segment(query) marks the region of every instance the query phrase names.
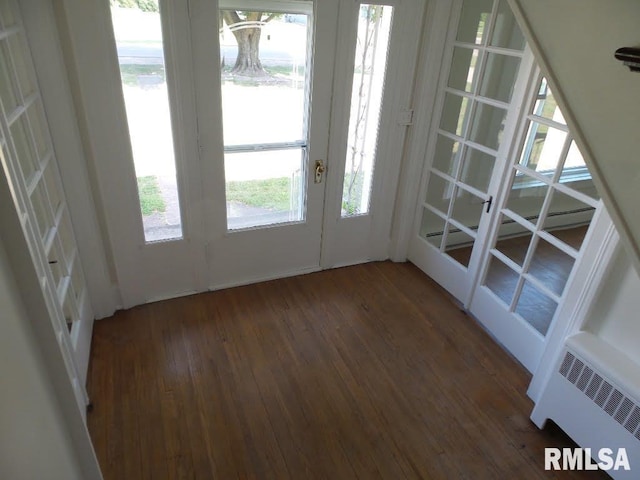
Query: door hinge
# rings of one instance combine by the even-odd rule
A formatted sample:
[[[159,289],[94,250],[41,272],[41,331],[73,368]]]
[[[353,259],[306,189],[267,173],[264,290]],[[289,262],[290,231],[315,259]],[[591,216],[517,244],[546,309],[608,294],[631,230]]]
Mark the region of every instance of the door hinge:
[[[398,118],[398,125],[404,126],[408,126],[413,124],[413,116],[414,112],[413,109],[404,109],[400,111]]]

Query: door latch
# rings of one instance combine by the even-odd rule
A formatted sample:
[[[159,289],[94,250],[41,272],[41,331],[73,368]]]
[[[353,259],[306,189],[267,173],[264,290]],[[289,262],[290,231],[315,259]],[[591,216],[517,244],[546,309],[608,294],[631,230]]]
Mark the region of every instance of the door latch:
[[[489,199],[481,203],[487,205],[486,210],[487,213],[489,213],[492,205],[493,199],[492,195],[491,197],[490,195]]]
[[[316,160],[314,173],[315,173],[314,179],[314,183],[318,184],[322,182],[323,176],[323,175],[326,171],[326,168],[322,160]]]

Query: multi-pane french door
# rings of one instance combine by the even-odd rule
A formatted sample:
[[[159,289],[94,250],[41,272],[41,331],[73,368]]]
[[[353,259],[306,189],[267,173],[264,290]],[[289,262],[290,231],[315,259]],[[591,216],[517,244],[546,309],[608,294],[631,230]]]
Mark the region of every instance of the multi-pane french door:
[[[536,66],[506,0],[465,0],[453,3],[438,95],[425,162],[424,177],[409,258],[453,294],[474,317],[531,372],[535,371],[544,350],[547,338],[570,286],[574,267],[581,259],[594,215],[602,207],[590,173],[575,143],[549,85]]]
[[[110,21],[111,38],[96,36],[94,49],[104,51],[110,61],[117,55],[120,78],[110,102],[100,100],[86,63],[78,66],[87,93],[86,104],[94,103],[96,115],[110,120],[117,128],[102,130],[94,123],[88,125],[96,142],[111,137],[103,146],[120,152],[97,164],[118,282],[125,307],[156,299],[386,257],[395,189],[405,132],[410,121],[409,104],[417,44],[406,39],[419,36],[423,5],[413,0],[390,0],[365,4],[348,0],[236,0],[173,2],[161,1],[140,9],[101,5]],[[83,30],[80,14],[74,24],[75,9],[70,10],[72,29]],[[103,72],[113,78],[113,69]]]
[[[543,353],[546,338],[569,284],[575,264],[580,260],[589,230],[596,213],[603,208],[589,171],[558,106],[546,79],[538,75],[531,91],[526,115],[521,118],[517,137],[520,148],[513,157],[497,211],[498,217],[492,229],[483,261],[483,270],[468,309],[495,334],[498,340],[515,353],[517,357],[530,371],[534,371]]]
[[[42,294],[47,304],[52,326],[72,384],[80,410],[84,412],[88,399],[85,387],[94,317],[74,232],[71,216],[63,188],[56,156],[50,136],[49,125],[32,59],[28,41],[19,6],[16,1],[2,1],[0,5],[0,150],[0,187],[3,191],[3,201],[12,203],[20,219],[24,240],[28,245],[34,267],[37,273]]]
[[[521,100],[523,84],[532,63],[532,56],[505,1],[484,0],[456,2],[452,10],[446,51],[440,76],[439,97],[435,110],[440,114],[435,116],[427,154],[427,168],[419,205],[419,234],[411,246],[410,258],[436,279],[457,298],[467,304],[480,264],[480,254],[494,210],[494,203],[502,180],[504,165],[511,146],[508,140],[515,130],[516,109],[514,105]],[[424,241],[433,248],[423,248]]]

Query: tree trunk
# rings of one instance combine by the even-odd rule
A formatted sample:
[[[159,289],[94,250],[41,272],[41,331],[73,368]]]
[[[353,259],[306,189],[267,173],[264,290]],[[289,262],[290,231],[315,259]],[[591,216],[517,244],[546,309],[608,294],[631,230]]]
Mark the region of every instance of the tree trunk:
[[[241,75],[252,76],[257,76],[268,75],[263,67],[259,57],[259,46],[261,34],[261,27],[246,27],[234,28],[234,25],[246,22],[262,22],[263,12],[245,12],[245,18],[241,18],[236,11],[222,10],[224,20],[230,28],[238,44],[238,52],[235,64],[232,69],[232,73]],[[274,15],[270,15],[265,21],[265,23],[271,19]]]
[[[233,32],[238,44],[238,55],[234,66],[231,73],[252,76],[266,75],[267,74],[262,65],[259,56],[259,45],[261,33],[261,28],[246,28]]]

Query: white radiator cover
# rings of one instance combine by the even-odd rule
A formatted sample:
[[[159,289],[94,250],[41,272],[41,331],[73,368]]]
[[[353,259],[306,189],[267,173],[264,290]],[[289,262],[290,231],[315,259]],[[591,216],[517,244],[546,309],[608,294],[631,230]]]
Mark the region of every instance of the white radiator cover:
[[[609,470],[609,475],[616,479],[640,479],[640,366],[601,339],[587,332],[582,332],[569,338],[542,394],[530,417],[538,427],[542,428],[548,419],[554,420],[580,447],[589,448],[594,455],[602,448],[610,448],[615,451],[625,447],[631,470]]]

